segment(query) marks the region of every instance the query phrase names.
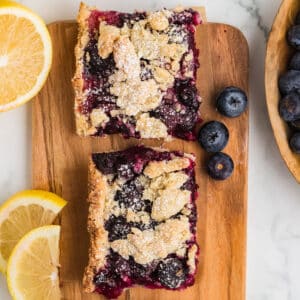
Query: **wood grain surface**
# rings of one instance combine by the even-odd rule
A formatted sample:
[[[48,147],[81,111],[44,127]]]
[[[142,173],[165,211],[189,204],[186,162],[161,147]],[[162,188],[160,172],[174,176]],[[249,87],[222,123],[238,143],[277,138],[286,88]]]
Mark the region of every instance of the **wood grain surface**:
[[[279,77],[286,70],[293,51],[292,47],[289,46],[286,39],[287,31],[294,23],[296,15],[300,10],[300,0],[284,0],[275,19],[269,38],[267,47],[265,69],[265,85],[267,105],[270,119],[276,141],[282,156],[289,169],[298,182],[300,183],[300,155],[292,152],[289,146],[290,130],[287,124],[280,116],[278,110],[279,101],[281,97],[278,86],[278,81]]]
[[[88,235],[86,230],[87,212],[87,163],[89,155],[94,151],[111,151],[123,149],[129,146],[139,144],[158,146],[195,153],[197,157],[197,182],[199,186],[197,236],[201,251],[195,285],[183,291],[177,292],[162,290],[151,290],[137,286],[125,292],[119,299],[152,300],[186,299],[191,300],[243,300],[245,295],[245,270],[247,191],[248,127],[248,112],[235,119],[226,119],[216,112],[215,105],[216,92],[229,85],[238,86],[248,91],[248,46],[242,34],[231,26],[219,24],[206,24],[199,26],[196,33],[197,45],[200,50],[200,67],[198,77],[198,85],[203,101],[201,108],[202,116],[205,121],[216,119],[225,123],[230,131],[230,140],[225,152],[231,155],[235,163],[235,170],[231,178],[223,182],[212,181],[206,174],[205,163],[208,157],[196,142],[188,142],[177,140],[170,142],[138,140],[132,139],[126,140],[118,136],[102,138],[83,138],[76,136],[73,112],[73,93],[71,82],[75,66],[73,51],[76,40],[77,26],[72,22],[60,22],[49,25],[49,30],[52,37],[54,54],[52,69],[46,84],[33,103],[33,138],[32,149],[33,187],[52,191],[62,196],[69,202],[58,221],[62,225],[61,248],[61,282],[63,298],[70,300],[81,300],[104,299],[98,295],[89,295],[82,292],[81,282],[84,268],[87,264],[88,246]]]

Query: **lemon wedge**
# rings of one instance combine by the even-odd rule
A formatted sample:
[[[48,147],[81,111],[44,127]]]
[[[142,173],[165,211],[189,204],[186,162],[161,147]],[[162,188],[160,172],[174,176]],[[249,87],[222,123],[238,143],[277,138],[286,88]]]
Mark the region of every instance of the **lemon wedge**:
[[[61,299],[59,284],[59,246],[60,226],[56,225],[50,225],[37,228],[26,234],[18,243],[14,249],[8,261],[7,276],[8,287],[13,299],[18,300],[57,300]]]
[[[55,194],[46,191],[36,190],[28,190],[17,193],[5,202],[4,202],[0,208],[0,270],[5,274],[8,260],[14,247],[23,236],[30,231],[38,227],[51,224],[67,202]]]
[[[52,46],[50,36],[46,26],[44,22],[41,18],[25,7],[17,3],[6,0],[1,0],[0,3],[0,111],[5,111],[16,107],[26,102],[36,95],[42,87],[46,79],[50,69],[52,61]]]

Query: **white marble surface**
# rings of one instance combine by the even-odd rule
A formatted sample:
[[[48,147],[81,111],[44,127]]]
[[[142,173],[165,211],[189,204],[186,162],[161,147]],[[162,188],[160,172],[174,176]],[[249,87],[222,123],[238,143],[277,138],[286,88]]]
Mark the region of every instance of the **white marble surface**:
[[[181,4],[186,6],[201,5],[206,6],[209,21],[229,23],[241,29],[249,42],[251,58],[250,93],[251,100],[249,186],[247,268],[247,300],[300,300],[300,286],[299,282],[300,264],[300,199],[299,195],[300,187],[292,177],[281,159],[273,137],[266,109],[264,91],[264,62],[266,38],[281,0],[182,0]],[[28,104],[20,108],[0,115],[0,158],[0,202],[4,201],[7,197],[19,190],[30,187],[31,171],[30,167],[31,137],[31,106]],[[48,22],[63,19],[74,19],[79,5],[79,0],[53,0],[49,1],[31,0],[19,1],[31,8],[39,14]],[[125,1],[111,0],[86,0],[87,3],[99,6],[103,9],[114,9],[128,11],[135,9],[156,9],[164,6],[169,7],[175,6],[181,1],[175,0],[150,0],[146,1],[134,0]],[[7,292],[4,278],[0,276],[0,299],[5,300],[10,299]]]

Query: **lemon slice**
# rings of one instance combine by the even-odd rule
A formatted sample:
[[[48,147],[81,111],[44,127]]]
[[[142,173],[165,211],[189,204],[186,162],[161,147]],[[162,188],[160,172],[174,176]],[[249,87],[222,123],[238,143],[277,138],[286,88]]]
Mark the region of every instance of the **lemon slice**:
[[[26,234],[19,242],[14,249],[8,263],[7,276],[8,288],[14,300],[59,300],[61,297],[59,286],[59,244],[60,226],[56,225],[50,225],[37,228]]]
[[[42,19],[24,6],[11,1],[1,0],[0,3],[0,111],[5,111],[18,106],[26,102],[36,95],[44,84],[50,69],[52,60],[52,46],[50,36],[46,26]]]
[[[51,224],[67,202],[55,194],[49,192],[37,190],[26,190],[28,191],[23,191],[16,194],[6,201],[0,208],[0,270],[5,273],[8,259],[14,247],[23,236],[30,231],[38,227]]]

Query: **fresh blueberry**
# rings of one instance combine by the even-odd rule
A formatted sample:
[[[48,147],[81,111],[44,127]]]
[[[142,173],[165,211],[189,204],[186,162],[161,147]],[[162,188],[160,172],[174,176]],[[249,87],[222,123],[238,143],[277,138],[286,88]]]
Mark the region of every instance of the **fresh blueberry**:
[[[294,153],[300,154],[300,132],[297,132],[293,134],[289,142],[290,146],[290,147]]]
[[[131,230],[130,224],[127,223],[126,218],[125,218],[122,216],[117,217],[113,215],[105,222],[105,228],[109,233],[109,241],[111,242],[115,240],[122,239],[126,239],[127,235],[128,234],[132,231]]]
[[[245,110],[247,106],[247,101],[248,103],[247,97],[244,91],[243,92],[240,88],[234,87],[227,87],[221,92],[217,98],[217,108],[220,113],[228,117],[237,117],[241,115]]]
[[[201,146],[208,152],[218,152],[225,148],[228,142],[229,136],[229,132],[227,128],[224,124],[217,121],[212,121],[207,123],[200,129],[198,137],[198,140]]]
[[[140,211],[144,208],[145,204],[145,203],[142,199],[143,187],[139,181],[137,180],[133,180],[128,182],[123,185],[122,190],[118,190],[115,196],[115,201],[119,202],[119,205],[123,205],[127,208],[130,208],[136,211]]]
[[[96,153],[92,155],[92,157],[93,161],[98,169],[103,173],[106,174],[112,174],[115,172],[115,168],[116,156],[112,153]]]
[[[224,180],[231,176],[232,173],[234,168],[234,164],[230,156],[224,153],[220,152],[218,152],[211,157],[208,162],[208,173],[213,179],[220,180]]]
[[[296,70],[300,71],[300,52],[296,52],[293,56],[291,60],[290,59],[289,68],[291,70]]]
[[[191,86],[182,89],[180,94],[180,98],[179,98],[182,103],[188,106],[194,107],[194,108],[198,109],[199,107],[199,102],[197,98],[197,90],[195,86]]]
[[[291,93],[280,100],[279,105],[279,111],[280,115],[285,121],[290,122],[300,119],[300,95],[296,93]]]
[[[295,49],[300,50],[300,25],[296,25],[294,26],[293,26],[289,29],[287,37],[289,44],[295,48]]]
[[[293,92],[296,92],[300,90],[300,71],[296,70],[290,70],[283,74],[284,75],[280,76],[279,83],[279,88],[282,95],[287,95]]]
[[[291,122],[289,122],[289,126],[293,129],[297,131],[300,131],[300,119],[296,120]]]
[[[175,84],[175,88],[177,96],[180,102],[187,106],[194,107],[192,108],[198,109],[200,104],[198,100],[197,94],[197,90],[195,86],[192,82],[191,79],[185,79],[183,80],[176,80]]]
[[[165,287],[173,289],[177,288],[185,281],[186,277],[186,272],[185,272],[183,264],[179,259],[175,258],[168,258],[161,262],[160,262],[157,268],[157,277],[160,283]]]

